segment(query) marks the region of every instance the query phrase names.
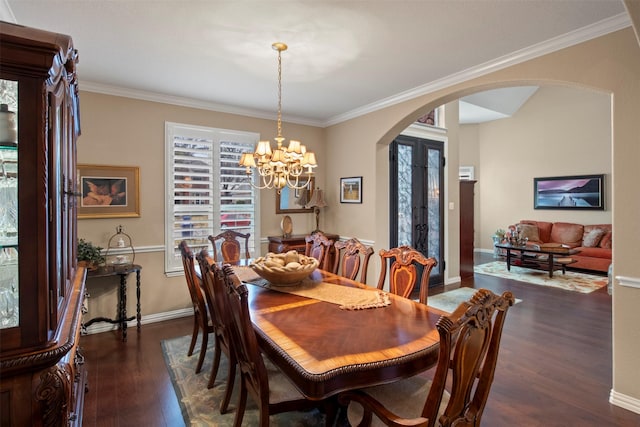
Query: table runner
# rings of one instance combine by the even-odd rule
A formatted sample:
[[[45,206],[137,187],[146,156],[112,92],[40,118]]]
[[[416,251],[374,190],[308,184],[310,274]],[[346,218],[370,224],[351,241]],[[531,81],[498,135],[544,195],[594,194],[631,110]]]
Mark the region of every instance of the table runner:
[[[390,299],[387,293],[377,289],[367,289],[344,286],[307,279],[303,280],[299,285],[289,286],[279,286],[273,285],[266,280],[262,278],[249,267],[241,266],[233,266],[234,271],[241,281],[273,290],[331,303],[339,305],[341,309],[351,310],[355,310],[384,307],[390,305]]]

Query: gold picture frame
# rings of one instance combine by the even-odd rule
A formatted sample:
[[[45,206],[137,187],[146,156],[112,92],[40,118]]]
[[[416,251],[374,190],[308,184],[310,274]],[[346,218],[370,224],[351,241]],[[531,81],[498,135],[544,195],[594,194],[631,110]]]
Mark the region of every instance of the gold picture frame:
[[[77,168],[79,197],[78,206],[78,219],[140,217],[139,186],[139,167],[78,164]]]

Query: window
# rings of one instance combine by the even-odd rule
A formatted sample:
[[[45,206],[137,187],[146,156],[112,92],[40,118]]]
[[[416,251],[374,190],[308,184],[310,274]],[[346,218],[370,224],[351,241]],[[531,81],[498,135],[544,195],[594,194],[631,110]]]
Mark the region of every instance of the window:
[[[244,169],[237,164],[243,152],[252,151],[260,136],[254,133],[202,127],[166,122],[165,127],[166,155],[165,174],[166,178],[165,245],[165,273],[181,273],[183,268],[178,245],[185,239],[195,254],[205,247],[212,251],[208,237],[229,229],[251,234],[249,245],[250,253],[255,254],[256,238],[259,234],[259,193],[249,184]]]

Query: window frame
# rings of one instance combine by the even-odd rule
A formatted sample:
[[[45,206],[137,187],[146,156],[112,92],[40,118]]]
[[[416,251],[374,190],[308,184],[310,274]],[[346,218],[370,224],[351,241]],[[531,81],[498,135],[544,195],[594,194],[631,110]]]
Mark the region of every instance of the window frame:
[[[236,174],[242,173],[245,181],[243,168],[231,166],[227,159],[225,167],[223,158],[222,149],[240,145],[241,152],[252,151],[260,137],[258,133],[200,126],[166,121],[165,127],[165,254],[164,268],[166,276],[176,276],[184,273],[178,246],[180,238],[176,236],[176,212],[183,210],[186,214],[198,213],[199,219],[188,218],[187,228],[188,236],[201,241],[198,246],[192,248],[195,252],[206,246],[211,253],[212,249],[210,242],[202,242],[202,237],[219,234],[223,230],[231,229],[246,233],[247,225],[223,227],[221,215],[225,212],[224,206],[228,208],[233,205],[222,205],[221,200],[228,199],[227,195],[223,196],[221,167],[233,173],[225,176],[231,177],[229,183],[237,182],[231,178]],[[194,139],[192,149],[196,151],[201,150],[204,156],[202,164],[193,168],[198,172],[191,171],[191,184],[185,192],[180,195],[176,175],[182,175],[178,171],[182,163],[176,163],[176,138]],[[243,194],[246,200],[247,190],[250,190],[250,197],[253,202],[253,209],[249,209],[251,239],[249,243],[249,248],[252,255],[260,251],[260,193],[255,187],[247,185],[237,194]],[[196,192],[199,199],[206,203],[176,203],[177,200],[193,200],[190,193]],[[210,180],[206,179],[207,173],[211,173]],[[233,212],[235,209],[227,209],[226,212]],[[185,208],[176,210],[177,205]],[[231,152],[231,157],[235,156],[237,153]],[[207,150],[211,154],[207,158]]]

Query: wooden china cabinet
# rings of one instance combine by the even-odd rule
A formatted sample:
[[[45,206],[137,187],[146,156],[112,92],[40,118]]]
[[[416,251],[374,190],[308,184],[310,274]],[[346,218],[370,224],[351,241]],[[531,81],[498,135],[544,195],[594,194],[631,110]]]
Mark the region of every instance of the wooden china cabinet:
[[[3,105],[0,120],[0,420],[0,426],[54,426],[81,425],[86,379],[82,356],[78,347],[84,294],[85,270],[76,265],[76,140],[79,133],[79,111],[76,72],[77,55],[70,37],[8,23],[0,22],[0,101]]]

